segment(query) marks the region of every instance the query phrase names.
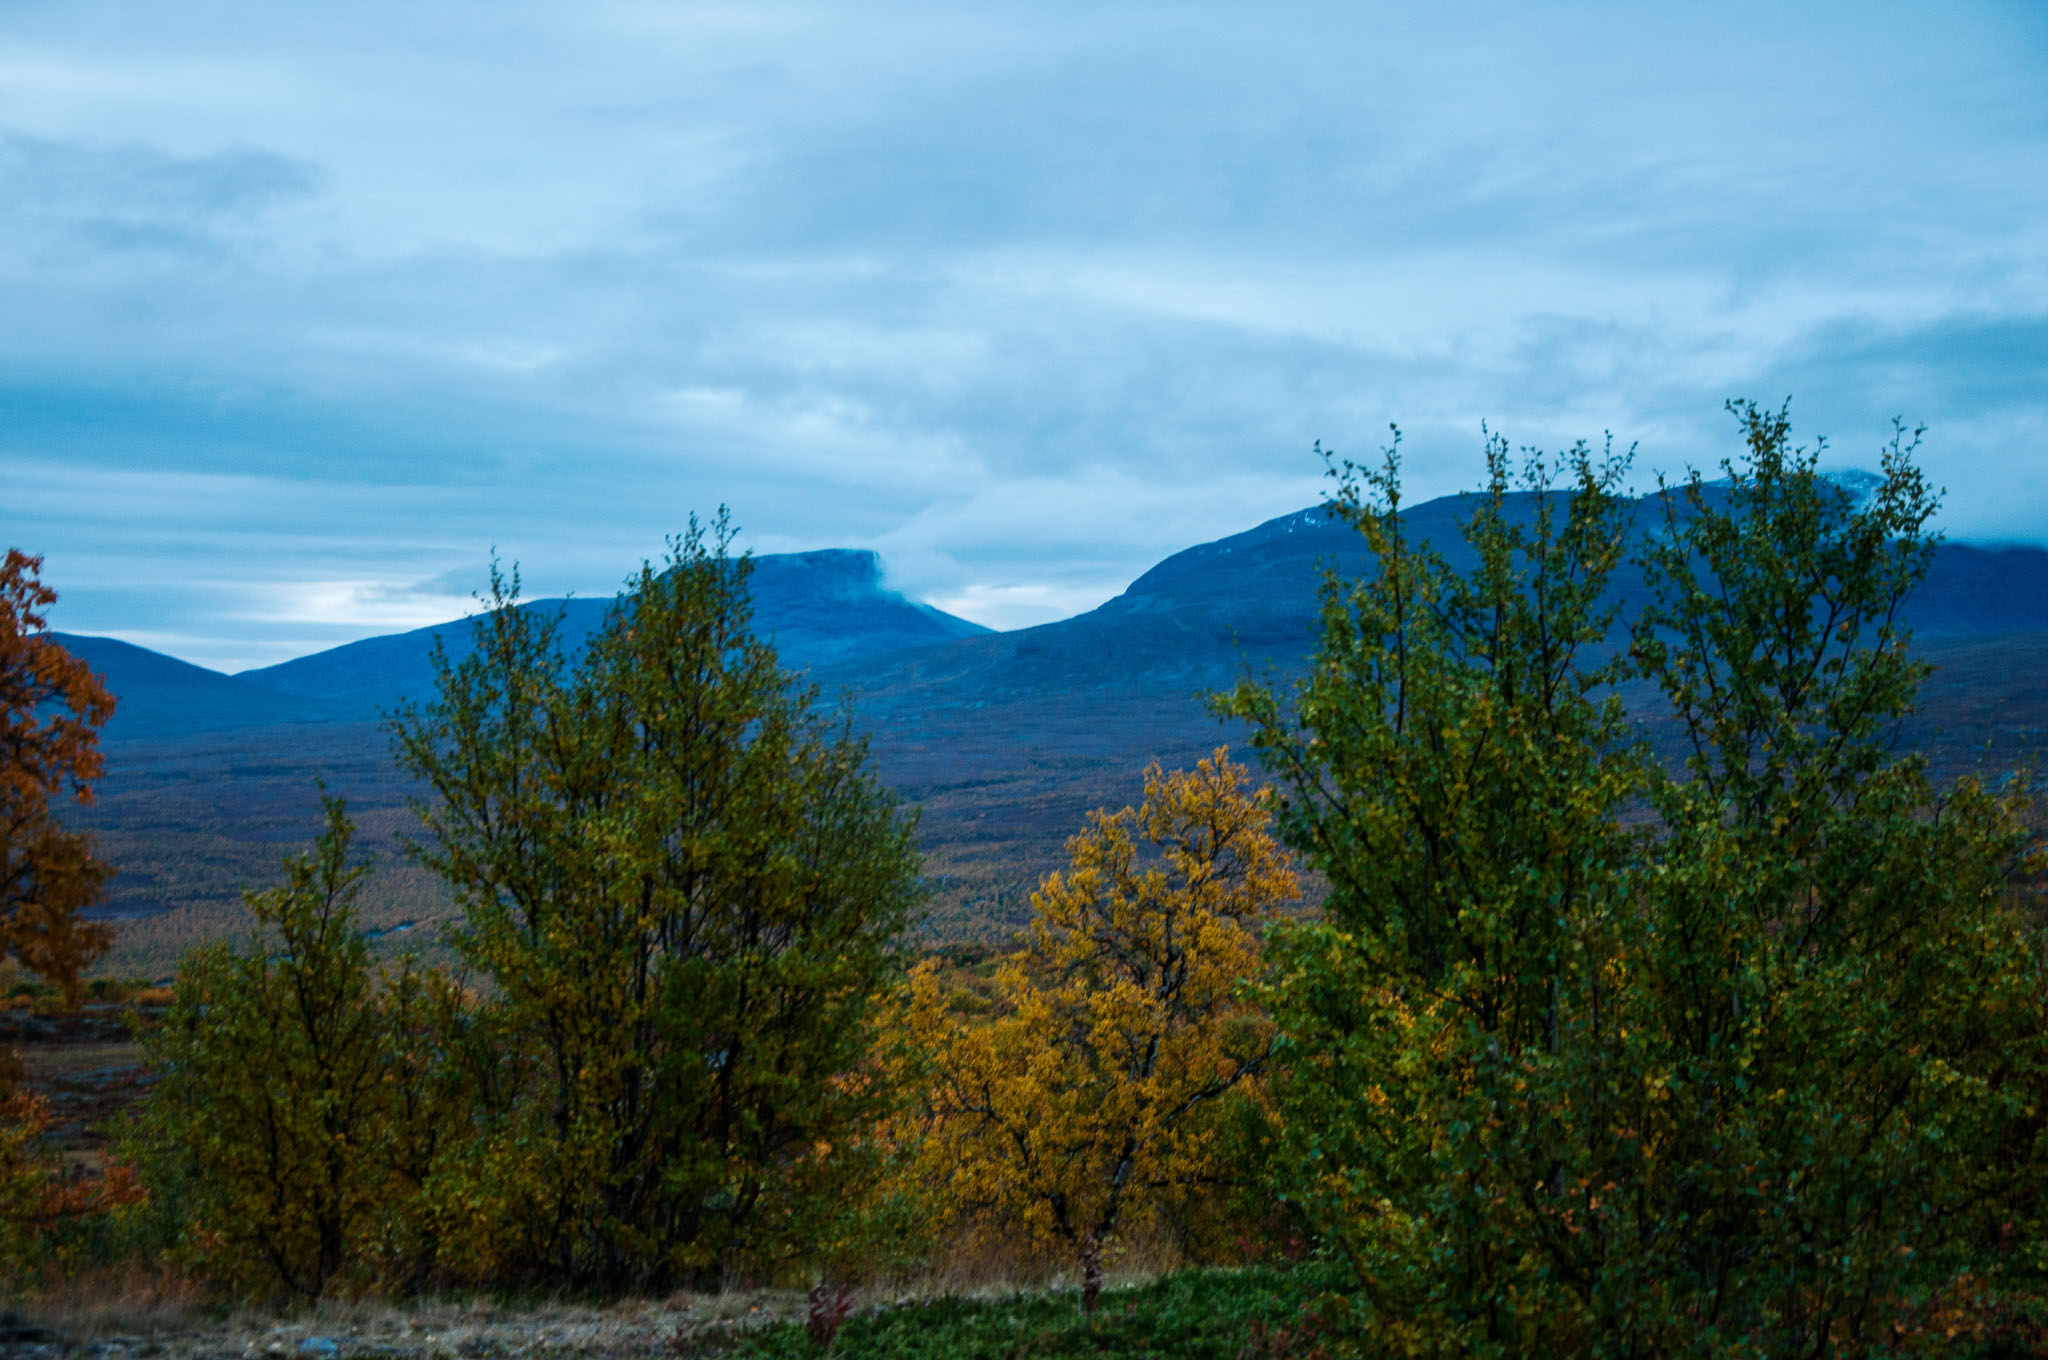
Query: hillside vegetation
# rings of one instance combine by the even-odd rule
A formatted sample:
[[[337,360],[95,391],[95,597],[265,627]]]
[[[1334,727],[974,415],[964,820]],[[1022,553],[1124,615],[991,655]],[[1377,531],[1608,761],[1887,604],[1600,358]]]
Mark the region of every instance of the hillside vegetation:
[[[1828,481],[1780,412],[1738,403],[1741,452],[1644,503],[1619,495],[1628,460],[1581,446],[1553,459],[1488,444],[1489,477],[1447,540],[1402,516],[1398,440],[1374,466],[1337,462],[1325,522],[1344,526],[1353,566],[1325,579],[1311,652],[1290,678],[1244,679],[1211,702],[1246,735],[1271,786],[1226,750],[1144,772],[1139,801],[1082,819],[1007,948],[920,949],[930,890],[913,825],[856,728],[754,633],[747,572],[724,521],[692,527],[577,640],[499,577],[465,644],[436,646],[433,693],[396,711],[389,731],[419,790],[414,869],[444,885],[456,913],[431,950],[372,948],[353,819],[336,797],[319,840],[247,903],[255,929],[188,954],[148,1047],[156,1083],[98,1177],[57,1166],[41,1097],[13,1081],[0,1136],[0,1248],[23,1295],[147,1262],[215,1300],[269,1308],[441,1294],[612,1299],[771,1284],[806,1293],[802,1318],[673,1339],[732,1354],[1854,1355],[2033,1345],[2048,1244],[2048,968],[2032,780],[1948,777],[1903,742],[1929,671],[1907,644],[1907,605],[1935,562],[1930,494],[1901,430],[1866,495]],[[0,911],[59,924],[60,950],[0,940],[17,963],[69,983],[101,943],[30,873]],[[76,685],[11,710],[23,724],[66,721],[65,786],[86,791],[105,704]],[[1079,1290],[972,1302],[925,1287],[964,1261]],[[67,664],[26,609],[7,620],[24,675]],[[1125,1293],[1107,1285],[1138,1260],[1184,1268]],[[45,810],[63,779],[20,783]]]

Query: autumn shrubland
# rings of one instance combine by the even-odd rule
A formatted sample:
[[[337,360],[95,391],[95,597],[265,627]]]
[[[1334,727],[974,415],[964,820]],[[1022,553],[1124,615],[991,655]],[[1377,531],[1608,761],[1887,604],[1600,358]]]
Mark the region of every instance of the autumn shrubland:
[[[1090,815],[1030,895],[1029,925],[1009,945],[934,943],[913,817],[880,787],[865,743],[754,636],[726,522],[693,527],[631,582],[588,645],[567,649],[500,574],[470,653],[437,661],[437,695],[392,718],[398,759],[420,787],[412,861],[455,905],[430,952],[372,941],[351,814],[330,799],[323,836],[248,900],[254,931],[186,954],[171,995],[127,998],[154,1081],[96,1170],[61,1163],[39,1094],[13,1073],[0,1132],[0,1243],[20,1302],[62,1315],[82,1281],[142,1270],[178,1308],[317,1318],[348,1307],[645,1308],[658,1299],[759,1299],[671,1346],[752,1355],[1816,1355],[2029,1352],[2047,1342],[2048,993],[2032,778],[1940,781],[1899,739],[1927,670],[1908,650],[1899,610],[1928,566],[1935,501],[1902,430],[1865,499],[1822,478],[1781,411],[1735,405],[1742,446],[1719,471],[1668,484],[1647,529],[1627,508],[1628,456],[1581,446],[1549,459],[1494,442],[1455,551],[1404,534],[1397,439],[1378,464],[1333,463],[1332,511],[1356,529],[1367,570],[1326,581],[1319,644],[1292,687],[1250,681],[1212,700],[1256,752],[1143,770],[1131,805]],[[75,917],[107,869],[54,819],[53,799],[88,795],[108,697],[38,635],[48,593],[20,554],[8,558],[9,816],[0,949],[63,992],[102,942]],[[1655,747],[1618,697],[1627,688],[1661,697],[1666,744]],[[1630,602],[1609,587],[1626,563],[1649,591]]]

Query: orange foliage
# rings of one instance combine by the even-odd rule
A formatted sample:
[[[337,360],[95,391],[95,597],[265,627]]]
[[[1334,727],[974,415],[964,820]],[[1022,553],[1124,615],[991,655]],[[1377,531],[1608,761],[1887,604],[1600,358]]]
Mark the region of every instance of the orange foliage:
[[[103,1175],[90,1175],[84,1167],[67,1169],[59,1156],[42,1143],[51,1121],[47,1100],[18,1080],[18,1072],[0,1071],[0,1265],[20,1266],[32,1259],[48,1259],[38,1245],[68,1222],[141,1201],[145,1194],[130,1165],[110,1162]],[[1,1070],[13,1064],[0,1062]]]
[[[113,712],[114,699],[87,666],[46,635],[44,610],[57,596],[37,578],[43,560],[10,548],[0,568],[0,959],[10,958],[75,993],[80,969],[105,950],[111,938],[106,926],[81,921],[80,911],[96,899],[110,870],[94,856],[89,836],[62,828],[52,815],[51,801],[68,791],[82,806],[91,802],[91,782],[102,770],[97,734]]]
[[[0,961],[13,960],[77,996],[79,971],[108,947],[108,927],[80,920],[80,912],[96,899],[110,870],[93,855],[89,836],[64,829],[52,815],[51,801],[68,793],[81,804],[91,803],[91,782],[103,769],[97,735],[113,711],[114,699],[86,665],[45,635],[45,610],[57,595],[37,578],[42,560],[10,548],[0,566]],[[46,1101],[24,1085],[18,1061],[0,1052],[0,1262],[19,1261],[33,1244],[68,1219],[140,1197],[131,1173],[121,1168],[101,1179],[70,1175],[43,1142],[50,1118]]]

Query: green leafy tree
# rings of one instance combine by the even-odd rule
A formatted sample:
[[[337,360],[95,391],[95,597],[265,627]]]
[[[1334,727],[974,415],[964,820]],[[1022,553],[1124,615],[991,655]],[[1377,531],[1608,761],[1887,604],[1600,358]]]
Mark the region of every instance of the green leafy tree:
[[[1934,499],[1912,459],[1918,436],[1901,430],[1883,454],[1881,481],[1862,503],[1818,473],[1820,450],[1794,447],[1786,412],[1733,403],[1747,450],[1711,485],[1697,471],[1664,497],[1664,532],[1648,537],[1643,564],[1657,600],[1636,622],[1634,653],[1666,698],[1687,750],[1682,772],[1657,770],[1650,789],[1663,829],[1646,892],[1656,914],[1637,963],[1650,1071],[1684,1119],[1672,1125],[1672,1152],[1692,1173],[1666,1208],[1683,1226],[1664,1255],[1693,1316],[1781,1355],[1873,1348],[1963,1278],[1995,1276],[2010,1258],[1987,1250],[1996,1218],[2038,1247],[2023,1217],[2038,1197],[2036,1130],[2043,1043],[2038,940],[2015,908],[2011,878],[2024,865],[2025,782],[1996,797],[1971,779],[1937,791],[1922,756],[1896,747],[1929,666],[1910,655],[1899,613],[1931,560]]]
[[[1488,442],[1489,481],[1464,528],[1474,566],[1458,573],[1437,546],[1410,540],[1400,516],[1397,447],[1376,470],[1344,464],[1331,511],[1358,529],[1377,570],[1357,581],[1325,583],[1321,647],[1288,712],[1272,692],[1247,684],[1225,706],[1252,721],[1269,766],[1283,774],[1282,832],[1329,881],[1324,920],[1277,934],[1272,1002],[1279,1027],[1282,1185],[1350,1263],[1378,1326],[1526,1353],[1567,1347],[1584,1328],[1551,1276],[1597,1130],[1569,1117],[1589,1078],[1579,1058],[1597,1055],[1613,1036],[1598,1003],[1625,907],[1632,840],[1616,813],[1642,786],[1619,706],[1605,690],[1624,664],[1608,641],[1615,615],[1603,592],[1623,556],[1625,506],[1613,493],[1626,461],[1574,449],[1562,490],[1541,462],[1528,468],[1526,493],[1516,494],[1505,442]]]
[[[420,1063],[415,1048],[429,1011],[453,1003],[445,980],[403,961],[386,973],[372,965],[356,904],[368,866],[348,862],[353,828],[339,799],[326,799],[326,828],[311,852],[286,858],[283,885],[245,897],[259,928],[243,943],[200,946],[182,959],[175,998],[148,1044],[159,1077],[138,1138],[146,1176],[175,1200],[187,1244],[209,1270],[238,1287],[315,1298],[336,1287],[419,1280],[431,1259],[422,1198],[436,1145],[463,1115],[460,1099],[435,1100],[439,1065]]]
[[[1374,569],[1326,588],[1322,644],[1290,707],[1253,685],[1229,698],[1287,781],[1282,831],[1331,882],[1326,919],[1277,940],[1272,1002],[1281,1032],[1282,1183],[1353,1267],[1362,1315],[1385,1342],[1435,1354],[1815,1354],[1885,1345],[1963,1279],[1995,1269],[1986,1218],[1997,1198],[2025,1202],[2029,1173],[1999,1170],[2031,1143],[2041,1032],[2034,944],[2007,891],[2022,845],[2018,804],[1965,783],[1936,798],[1921,763],[1886,746],[1923,672],[1906,657],[1897,610],[1925,567],[1928,497],[1897,442],[1876,497],[1860,508],[1788,444],[1784,418],[1741,407],[1748,457],[1728,463],[1725,488],[1693,476],[1641,550],[1656,603],[1631,622],[1617,617],[1611,575],[1637,542],[1617,486],[1623,462],[1574,449],[1562,487],[1539,459],[1515,487],[1504,444],[1489,444],[1489,481],[1464,527],[1469,570],[1403,537],[1396,459],[1369,473],[1344,465],[1334,509],[1361,529]],[[1663,771],[1635,744],[1613,689],[1633,671],[1655,680],[1692,755],[1683,771]]]
[[[439,697],[395,722],[400,758],[432,788],[422,859],[452,884],[465,914],[452,942],[494,989],[476,1017],[472,1052],[486,1125],[465,1172],[478,1268],[609,1287],[644,1286],[742,1263],[786,1259],[842,1204],[858,1148],[887,1094],[866,1078],[871,1000],[900,969],[900,941],[922,898],[911,823],[874,779],[863,742],[819,711],[816,693],[779,667],[772,647],[752,634],[748,560],[729,555],[731,533],[723,514],[707,533],[694,523],[659,569],[645,566],[576,659],[564,655],[550,617],[517,606],[517,582],[494,576],[491,608],[477,620],[475,651],[458,662],[438,655]]]

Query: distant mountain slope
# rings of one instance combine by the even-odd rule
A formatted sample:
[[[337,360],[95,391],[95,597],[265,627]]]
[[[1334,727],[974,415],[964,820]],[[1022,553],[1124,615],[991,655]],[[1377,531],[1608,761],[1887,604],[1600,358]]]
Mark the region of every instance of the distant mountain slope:
[[[870,551],[824,550],[756,558],[751,581],[757,631],[772,639],[785,666],[796,670],[868,658],[985,633],[988,629],[911,600],[883,586],[881,560]],[[240,673],[238,679],[287,694],[339,701],[359,716],[372,716],[405,698],[429,696],[434,681],[430,659],[434,641],[441,640],[454,660],[469,652],[471,629],[466,618],[401,634],[366,639],[273,666]],[[524,607],[558,613],[563,643],[573,651],[602,624],[613,600],[568,598],[533,601]]]
[[[1247,663],[1256,669],[1298,666],[1316,637],[1320,574],[1327,564],[1349,574],[1363,565],[1360,536],[1316,506],[1174,554],[1097,609],[1069,619],[999,635],[886,589],[875,554],[837,549],[757,558],[753,580],[757,625],[774,639],[787,666],[816,671],[831,689],[852,688],[872,721],[897,721],[927,705],[977,705],[1013,697],[1086,691],[1105,686],[1186,693],[1231,684]],[[426,695],[433,685],[429,655],[437,637],[459,658],[468,648],[469,624],[459,620],[406,633],[366,639],[275,666],[225,676],[108,639],[66,638],[105,675],[121,703],[111,736],[139,736],[284,723],[372,720],[405,697]],[[1905,617],[1920,642],[2048,631],[2048,550],[1943,543]],[[1456,526],[1471,502],[1455,495],[1408,508],[1403,519],[1412,538],[1437,545],[1459,566],[1466,555]],[[538,600],[527,607],[560,612],[565,640],[573,647],[601,623],[609,599]],[[1618,573],[1615,588],[1628,610],[1647,592],[1630,567]],[[1524,520],[1535,513],[1534,496],[1512,496],[1508,512]]]
[[[211,729],[226,726],[263,726],[322,720],[335,716],[332,706],[319,701],[280,693],[116,639],[53,632],[51,636],[102,676],[116,700],[116,712],[107,732],[113,737]]]
[[[1319,587],[1326,564],[1351,575],[1364,564],[1360,535],[1320,506],[1268,521],[1250,530],[1182,551],[1162,561],[1101,607],[1069,619],[925,650],[869,659],[834,670],[832,680],[868,696],[868,708],[879,713],[926,704],[973,704],[1032,694],[1106,686],[1210,688],[1231,684],[1245,665],[1296,667],[1312,647],[1318,627]],[[1928,576],[1906,607],[1905,620],[1919,642],[2048,631],[2048,550],[2029,546],[1990,547],[1945,543],[1938,546]],[[1457,526],[1470,509],[1469,499],[1452,495],[1404,510],[1404,527],[1413,540],[1436,546],[1456,567],[1470,564]],[[1625,566],[1612,584],[1627,616],[1649,593],[1638,571]],[[1511,496],[1509,517],[1526,521],[1537,512],[1534,495]],[[1647,498],[1635,512],[1645,522],[1659,511]]]
[[[373,720],[406,697],[429,697],[433,684],[431,652],[437,637],[457,659],[469,650],[470,623],[464,619],[403,633],[365,639],[273,666],[227,676],[114,640],[63,635],[67,646],[91,659],[121,703],[110,735],[141,736],[280,723]],[[757,557],[751,582],[757,630],[774,640],[784,665],[797,670],[858,660],[987,633],[986,628],[909,599],[883,586],[881,560],[869,551],[826,550]],[[524,607],[560,613],[564,642],[574,649],[601,624],[611,599],[534,600]]]
[[[828,696],[852,691],[855,723],[869,733],[881,778],[921,810],[920,837],[934,894],[933,936],[1001,939],[1028,915],[1030,892],[1091,808],[1132,802],[1147,760],[1183,767],[1221,742],[1244,743],[1242,727],[1218,725],[1196,695],[1232,683],[1243,666],[1296,669],[1314,642],[1320,563],[1356,572],[1362,545],[1351,530],[1314,508],[1166,558],[1097,610],[1036,628],[994,635],[902,600],[876,602],[876,565],[861,553],[764,560],[756,588],[761,620],[794,664],[812,664]],[[163,976],[184,944],[244,928],[239,889],[275,880],[278,851],[306,843],[319,829],[316,776],[347,798],[380,865],[369,893],[371,919],[380,929],[439,919],[454,909],[445,889],[397,851],[414,822],[406,800],[419,791],[393,764],[370,700],[422,666],[431,631],[363,642],[277,669],[307,688],[298,694],[193,668],[123,645],[75,639],[122,696],[97,805],[81,816],[119,869],[106,910],[125,919],[109,969]],[[1940,775],[1981,768],[1997,773],[2035,753],[2048,724],[2048,551],[1945,545],[1909,613],[1921,655],[1938,666],[1905,741],[1927,753]],[[1454,547],[1462,502],[1452,497],[1407,511],[1410,535]],[[1658,723],[1657,698],[1638,682],[1625,695],[1650,730]],[[588,630],[608,602],[569,601],[569,626]],[[176,722],[151,730],[151,712]]]
[[[2048,552],[2039,547],[2019,545],[1987,546],[1943,542],[1937,550],[1926,579],[1909,602],[1904,615],[1916,638],[1928,640],[1992,637],[2048,629]]]

